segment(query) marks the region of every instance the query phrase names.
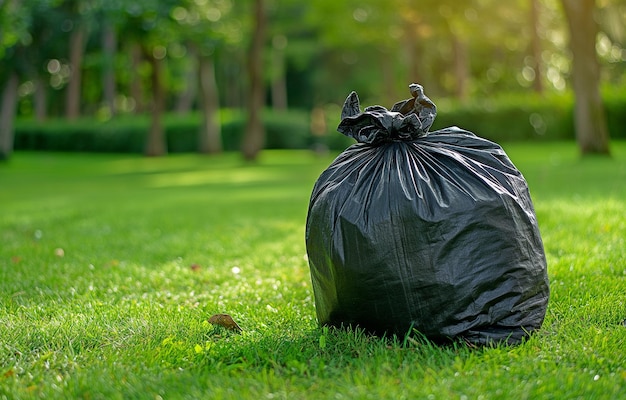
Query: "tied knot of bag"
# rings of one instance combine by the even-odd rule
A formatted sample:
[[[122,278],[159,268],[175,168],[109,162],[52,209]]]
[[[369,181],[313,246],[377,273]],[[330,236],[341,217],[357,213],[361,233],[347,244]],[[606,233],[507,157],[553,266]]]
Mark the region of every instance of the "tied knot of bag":
[[[359,99],[357,93],[353,91],[348,97],[344,103],[341,116],[341,121],[337,129],[340,133],[353,138],[361,143],[376,144],[392,141],[412,141],[427,136],[429,129],[433,123],[436,116],[436,106],[424,93],[422,86],[418,84],[411,84],[409,88],[413,97],[409,99],[398,102],[389,110],[382,106],[377,105],[368,107],[361,112]]]

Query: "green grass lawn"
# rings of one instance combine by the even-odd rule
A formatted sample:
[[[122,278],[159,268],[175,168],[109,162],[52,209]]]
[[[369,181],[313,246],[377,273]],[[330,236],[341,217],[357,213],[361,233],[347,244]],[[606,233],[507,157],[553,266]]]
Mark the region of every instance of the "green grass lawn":
[[[60,398],[107,399],[286,398],[379,399],[626,399],[626,142],[613,143],[614,158],[579,159],[574,143],[505,145],[505,149],[529,181],[547,254],[552,294],[543,330],[518,347],[473,349],[458,345],[439,347],[415,339],[404,343],[367,336],[361,332],[322,329],[317,326],[304,243],[304,226],[309,196],[316,177],[333,159],[302,151],[266,151],[257,164],[245,164],[236,153],[217,156],[177,155],[153,160],[131,155],[17,153],[8,164],[0,164],[0,399]],[[206,320],[214,313],[228,313],[241,325],[242,335],[211,326]]]

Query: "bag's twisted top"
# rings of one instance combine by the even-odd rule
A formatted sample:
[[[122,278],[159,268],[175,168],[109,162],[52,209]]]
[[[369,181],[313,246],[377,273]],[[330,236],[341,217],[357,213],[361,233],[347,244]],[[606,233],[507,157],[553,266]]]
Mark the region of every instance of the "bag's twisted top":
[[[436,105],[425,95],[422,85],[413,83],[409,86],[412,98],[398,102],[390,110],[378,105],[367,107],[361,113],[358,95],[353,91],[344,102],[338,131],[362,143],[375,144],[388,141],[410,141],[426,136],[436,116]]]

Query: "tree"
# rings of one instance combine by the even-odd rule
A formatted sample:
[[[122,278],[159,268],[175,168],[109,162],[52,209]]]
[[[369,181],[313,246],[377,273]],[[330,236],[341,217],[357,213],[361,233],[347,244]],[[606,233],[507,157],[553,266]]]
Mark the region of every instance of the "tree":
[[[198,60],[199,58],[197,46],[193,43],[184,43],[185,51],[185,58],[181,75],[183,87],[179,89],[175,103],[174,109],[177,114],[182,115],[188,114],[192,110],[198,94],[199,76],[198,72],[199,70]]]
[[[0,73],[0,160],[9,159],[13,151],[14,133],[14,121],[16,113],[18,98],[18,88],[20,81],[20,73],[26,63],[24,59],[24,50],[29,39],[28,31],[30,20],[20,0],[10,0],[0,4],[0,21],[2,28],[0,35]]]
[[[212,0],[207,2],[190,1],[184,2],[172,12],[174,20],[180,25],[179,34],[179,39],[187,49],[188,58],[192,58],[187,66],[187,71],[195,68],[195,75],[192,82],[187,82],[187,92],[189,93],[189,85],[196,81],[198,88],[193,93],[199,95],[199,106],[202,116],[198,137],[198,149],[200,153],[211,154],[221,152],[222,148],[220,121],[220,107],[218,85],[216,78],[216,56],[224,54],[224,49],[229,46],[237,47],[240,43],[242,26],[238,22],[237,14],[233,8],[232,2]]]
[[[573,69],[572,78],[575,95],[575,126],[577,142],[582,154],[610,154],[608,133],[604,108],[599,88],[600,78],[600,69],[596,52],[596,37],[598,30],[594,17],[595,0],[561,0],[568,22],[570,37],[570,48],[573,58]]]
[[[161,156],[167,154],[167,147],[165,133],[165,129],[162,121],[166,103],[166,88],[163,80],[164,72],[165,56],[164,49],[157,47],[145,47],[144,53],[150,64],[151,68],[152,110],[151,111],[151,122],[145,147],[145,155],[150,156]]]
[[[177,29],[171,15],[173,9],[178,2],[174,0],[161,1],[155,0],[141,0],[126,8],[128,14],[121,29],[126,41],[133,43],[138,46],[132,62],[137,63],[142,58],[146,60],[150,66],[151,106],[150,112],[151,118],[150,128],[147,133],[144,153],[148,156],[161,156],[167,154],[167,146],[163,116],[166,110],[167,88],[165,81],[165,76],[167,65],[167,48],[170,43],[177,39]]]
[[[211,154],[222,152],[221,134],[219,114],[219,102],[215,74],[215,67],[213,58],[208,55],[199,55],[198,66],[198,81],[200,84],[200,104],[202,112],[202,121],[199,134],[199,149],[200,153]]]
[[[272,71],[271,83],[272,105],[273,109],[279,111],[284,111],[288,108],[287,93],[285,57],[285,49],[287,45],[287,38],[283,35],[278,34],[273,36],[272,41],[272,55],[271,59]]]
[[[264,102],[263,57],[263,53],[265,41],[266,23],[264,4],[264,0],[254,0],[254,29],[250,46],[247,63],[250,87],[248,93],[248,117],[242,147],[242,153],[245,159],[250,160],[255,160],[264,145],[265,137],[265,133],[261,115]]]
[[[66,33],[62,30],[66,16],[59,6],[60,0],[29,0],[23,5],[28,8],[30,16],[30,23],[29,32],[31,39],[29,45],[24,47],[24,51],[28,60],[23,76],[23,82],[34,81],[34,88],[33,99],[35,116],[38,121],[46,120],[48,113],[48,98],[50,86],[50,75],[46,64],[54,60],[55,65],[51,69],[55,71],[55,89],[60,89],[65,83],[65,79],[58,79],[61,75],[61,62],[59,62],[60,54],[67,54],[67,46]]]
[[[0,160],[4,160],[9,158],[13,150],[14,130],[13,124],[17,105],[17,93],[19,81],[17,73],[12,72],[4,84],[1,95],[0,118]]]
[[[117,35],[112,19],[105,13],[102,14],[102,29],[101,38],[103,65],[102,67],[103,71],[102,81],[103,91],[103,98],[104,104],[110,115],[114,115],[117,111],[115,106],[116,88],[116,84],[114,62],[117,50]]]
[[[532,65],[534,72],[533,88],[536,93],[542,94],[544,90],[543,87],[541,65],[541,41],[539,31],[540,30],[539,23],[539,6],[540,8],[539,0],[530,0],[530,22],[532,30],[531,31],[531,43]]]
[[[80,1],[76,0],[67,1],[67,24],[70,32],[69,45],[70,75],[66,95],[66,117],[70,120],[76,119],[80,114],[81,85],[83,61],[87,31],[80,8],[81,6]]]

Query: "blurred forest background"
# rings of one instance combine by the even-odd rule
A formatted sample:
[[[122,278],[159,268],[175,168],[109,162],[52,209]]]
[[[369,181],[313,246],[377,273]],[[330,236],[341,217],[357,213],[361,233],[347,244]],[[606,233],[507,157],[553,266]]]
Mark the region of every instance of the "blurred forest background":
[[[0,158],[8,158],[14,149],[35,150],[140,152],[154,156],[179,151],[215,152],[238,149],[251,160],[264,148],[340,148],[348,143],[335,132],[343,100],[353,89],[359,93],[362,104],[390,105],[409,96],[408,83],[423,83],[427,94],[439,106],[438,127],[455,124],[494,140],[577,140],[583,153],[609,153],[609,138],[626,138],[626,0],[340,0],[0,0]]]

